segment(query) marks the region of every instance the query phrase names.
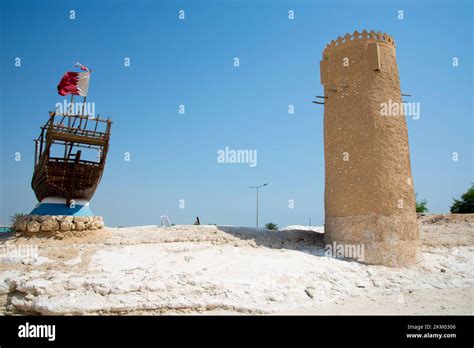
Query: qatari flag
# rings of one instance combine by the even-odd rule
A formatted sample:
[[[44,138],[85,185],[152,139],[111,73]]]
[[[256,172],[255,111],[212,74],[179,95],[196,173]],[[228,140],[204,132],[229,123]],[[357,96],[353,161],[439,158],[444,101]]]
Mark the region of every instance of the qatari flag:
[[[58,91],[58,94],[64,96],[70,94],[78,95],[83,96],[87,96],[89,84],[90,75],[90,71],[85,72],[66,72],[59,83],[57,87]]]

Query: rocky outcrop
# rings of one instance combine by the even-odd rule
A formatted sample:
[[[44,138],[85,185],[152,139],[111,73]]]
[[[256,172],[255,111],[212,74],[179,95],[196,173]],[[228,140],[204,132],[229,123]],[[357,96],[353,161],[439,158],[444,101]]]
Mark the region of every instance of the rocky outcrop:
[[[424,245],[423,261],[418,265],[407,268],[395,268],[352,262],[329,253],[322,240],[323,228],[296,226],[279,231],[229,226],[184,225],[169,227],[147,226],[105,229],[93,231],[63,233],[64,238],[35,238],[38,234],[11,236],[0,240],[0,315],[101,315],[214,314],[349,314],[444,315],[449,314],[470,315],[474,275],[472,264],[474,223],[474,216],[461,219],[427,217],[421,228]],[[448,234],[451,244],[446,244]]]
[[[104,227],[103,216],[94,216],[90,217],[84,216],[73,216],[51,215],[24,215],[19,218],[13,226],[14,232],[27,233],[55,233],[60,232],[81,231],[96,230]]]

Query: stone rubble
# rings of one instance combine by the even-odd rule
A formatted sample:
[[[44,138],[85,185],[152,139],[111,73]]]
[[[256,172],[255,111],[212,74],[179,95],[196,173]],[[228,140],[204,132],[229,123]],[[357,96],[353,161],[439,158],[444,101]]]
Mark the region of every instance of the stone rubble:
[[[94,216],[90,217],[86,216],[38,215],[25,215],[20,217],[19,217],[13,227],[14,231],[20,233],[24,232],[28,233],[49,232],[89,231],[91,231],[104,228],[104,221],[102,216]]]

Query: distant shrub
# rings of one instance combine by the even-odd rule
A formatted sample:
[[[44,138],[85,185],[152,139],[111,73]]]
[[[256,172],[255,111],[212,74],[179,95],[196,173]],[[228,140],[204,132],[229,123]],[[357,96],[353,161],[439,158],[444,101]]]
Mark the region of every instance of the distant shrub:
[[[425,199],[424,199],[420,201],[416,200],[416,212],[419,213],[424,213],[428,212],[427,204],[427,200]]]
[[[21,217],[25,216],[26,215],[28,214],[20,213],[16,213],[11,216],[10,217],[10,221],[12,226],[16,226],[15,225]]]
[[[474,184],[471,184],[471,186],[466,193],[464,193],[461,197],[461,199],[453,199],[453,204],[450,209],[451,213],[459,214],[463,214],[474,213]]]
[[[266,224],[265,223],[265,227],[269,230],[278,230],[278,228],[277,224],[275,224],[271,222],[270,222]]]

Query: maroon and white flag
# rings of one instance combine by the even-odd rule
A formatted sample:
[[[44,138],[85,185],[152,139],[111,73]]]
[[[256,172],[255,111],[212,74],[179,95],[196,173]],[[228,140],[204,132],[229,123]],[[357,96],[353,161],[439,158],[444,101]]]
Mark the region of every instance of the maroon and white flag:
[[[80,67],[81,69],[86,71],[84,72],[66,72],[57,86],[58,94],[64,96],[70,94],[83,96],[87,96],[89,86],[90,74],[90,70],[79,63],[76,63],[75,67]]]

